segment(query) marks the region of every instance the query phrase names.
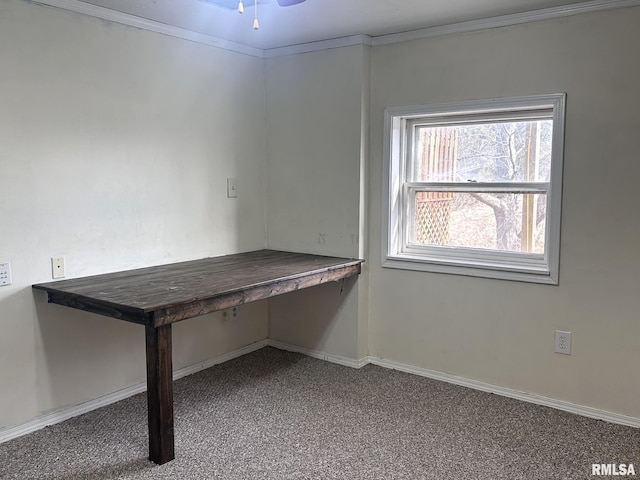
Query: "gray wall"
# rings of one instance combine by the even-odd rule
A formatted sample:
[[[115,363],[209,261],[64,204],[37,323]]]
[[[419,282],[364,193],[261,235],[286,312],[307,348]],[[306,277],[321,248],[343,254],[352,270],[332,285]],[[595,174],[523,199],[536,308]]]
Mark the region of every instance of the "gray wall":
[[[370,225],[370,354],[471,379],[640,418],[637,387],[640,383],[640,325],[637,305],[640,232],[636,179],[640,174],[640,136],[637,47],[640,43],[640,8],[614,10],[473,33],[426,39],[374,48],[372,62]],[[384,107],[566,91],[567,105],[560,280],[558,287],[457,276],[381,269],[382,116]],[[572,356],[553,354],[553,341],[555,329],[573,331]]]
[[[261,60],[17,0],[0,2],[0,180],[6,194],[0,204],[0,262],[12,261],[14,285],[0,288],[0,429],[25,422],[47,412],[104,395],[144,381],[143,333],[139,327],[50,305],[31,291],[30,284],[50,280],[50,256],[65,255],[70,277],[265,247],[366,258],[365,270],[359,280],[312,289],[244,307],[239,322],[227,323],[217,314],[175,325],[175,368],[201,362],[266,337],[356,360],[368,355],[638,418],[639,326],[637,308],[640,232],[635,181],[640,176],[637,91],[640,8],[621,9],[490,30],[373,47],[355,46]],[[550,286],[380,268],[383,109],[387,107],[567,91],[567,113],[560,286]],[[553,354],[554,329],[573,331],[573,356]],[[238,177],[239,199],[226,199],[225,177]]]
[[[270,248],[358,258],[365,258],[365,246],[362,234],[366,220],[362,208],[365,179],[367,110],[370,49],[363,45],[266,59],[267,129],[267,241]],[[357,280],[348,280],[341,294],[341,285],[328,285],[269,300],[269,336],[273,339],[353,359],[366,356],[366,313],[367,291],[366,273]]]
[[[47,304],[44,295],[33,295],[30,284],[51,280],[50,256],[65,255],[67,277],[73,277],[265,247],[264,61],[19,0],[0,1],[0,220],[0,262],[12,262],[13,285],[0,288],[0,428],[19,424],[52,410],[86,401],[145,381],[144,330],[138,326]],[[226,324],[218,314],[176,325],[174,332],[174,364],[176,369],[197,363],[267,337],[267,306],[265,302],[243,307],[240,321]],[[226,199],[226,177],[238,177],[239,199]]]

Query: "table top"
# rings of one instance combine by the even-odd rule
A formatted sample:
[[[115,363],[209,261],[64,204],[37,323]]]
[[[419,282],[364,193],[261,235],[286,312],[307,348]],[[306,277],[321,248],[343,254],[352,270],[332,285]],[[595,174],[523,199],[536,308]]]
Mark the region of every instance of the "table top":
[[[33,285],[34,289],[47,291],[50,302],[123,320],[155,327],[300,289],[357,275],[360,273],[362,260],[269,250],[259,250],[249,252],[137,269]]]

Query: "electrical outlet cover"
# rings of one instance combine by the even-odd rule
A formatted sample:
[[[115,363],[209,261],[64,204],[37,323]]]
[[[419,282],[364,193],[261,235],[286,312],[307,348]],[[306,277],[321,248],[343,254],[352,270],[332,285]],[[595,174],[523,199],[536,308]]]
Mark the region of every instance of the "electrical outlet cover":
[[[10,263],[0,263],[0,286],[4,286],[11,285],[12,281],[11,274],[11,270]]]
[[[563,331],[555,330],[555,353],[558,353],[567,355],[571,355],[571,342],[572,336],[571,332]]]

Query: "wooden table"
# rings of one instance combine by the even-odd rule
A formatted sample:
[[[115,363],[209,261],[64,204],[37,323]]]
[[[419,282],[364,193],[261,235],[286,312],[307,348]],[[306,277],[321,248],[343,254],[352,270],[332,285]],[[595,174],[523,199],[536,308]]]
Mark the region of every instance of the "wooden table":
[[[146,333],[147,388],[149,441],[149,459],[158,464],[162,464],[174,459],[172,343],[172,324],[175,322],[301,289],[357,275],[361,272],[361,260],[266,250],[256,251],[67,280],[33,285],[34,289],[47,291],[49,302],[144,325]]]

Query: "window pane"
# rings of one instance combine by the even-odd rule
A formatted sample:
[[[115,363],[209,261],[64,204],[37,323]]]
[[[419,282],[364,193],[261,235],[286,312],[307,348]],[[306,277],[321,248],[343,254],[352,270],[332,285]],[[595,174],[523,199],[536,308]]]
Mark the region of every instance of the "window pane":
[[[546,207],[546,194],[481,193],[425,192],[417,192],[415,202],[412,238],[415,245],[462,247],[513,252],[544,254]]]
[[[529,181],[548,182],[550,177],[552,134],[552,120],[468,124],[432,127],[416,125],[414,132],[414,153],[411,160],[410,181],[423,182],[524,182]]]

